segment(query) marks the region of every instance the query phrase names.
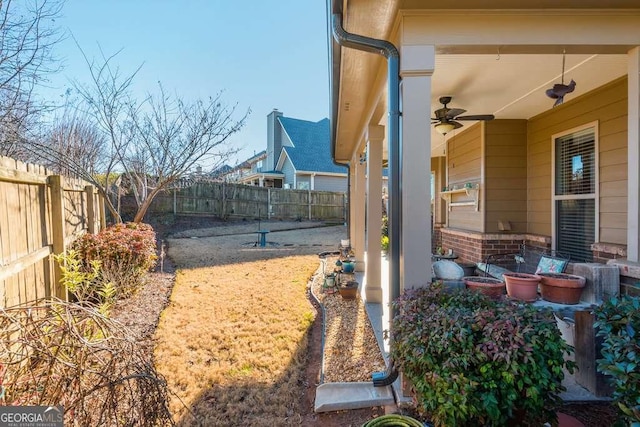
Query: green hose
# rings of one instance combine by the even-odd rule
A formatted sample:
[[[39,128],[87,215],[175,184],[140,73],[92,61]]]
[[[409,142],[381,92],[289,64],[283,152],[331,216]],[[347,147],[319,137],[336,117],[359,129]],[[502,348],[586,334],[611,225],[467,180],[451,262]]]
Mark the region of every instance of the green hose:
[[[397,414],[388,414],[376,418],[366,422],[362,427],[424,427],[423,423],[411,417],[403,415]]]

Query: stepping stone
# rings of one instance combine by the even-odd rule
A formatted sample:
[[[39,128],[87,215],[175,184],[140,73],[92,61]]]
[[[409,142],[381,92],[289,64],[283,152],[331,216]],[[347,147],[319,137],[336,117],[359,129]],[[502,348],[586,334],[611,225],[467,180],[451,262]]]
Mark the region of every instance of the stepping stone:
[[[352,382],[350,383],[325,383],[317,387],[314,409],[315,412],[322,412],[357,409],[379,406],[391,405],[395,403],[392,390],[390,386],[382,387],[374,387],[372,382]]]

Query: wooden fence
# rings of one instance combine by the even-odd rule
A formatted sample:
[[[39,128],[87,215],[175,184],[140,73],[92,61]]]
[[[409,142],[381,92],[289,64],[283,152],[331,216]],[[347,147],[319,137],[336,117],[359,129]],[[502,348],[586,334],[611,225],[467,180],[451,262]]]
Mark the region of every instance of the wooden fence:
[[[45,297],[55,296],[67,299],[66,290],[59,285],[60,271],[51,255],[61,253],[83,232],[95,233],[105,226],[104,204],[94,187],[82,181],[51,174],[44,167],[20,162],[10,158],[0,156],[0,307],[7,307]]]
[[[224,219],[231,218],[293,219],[337,221],[344,222],[346,218],[346,193],[318,191],[282,189],[216,182],[199,182],[185,188],[178,188],[167,191],[157,195],[147,214],[165,214],[210,216]],[[127,217],[133,210],[133,198],[127,197],[122,200],[123,215]]]

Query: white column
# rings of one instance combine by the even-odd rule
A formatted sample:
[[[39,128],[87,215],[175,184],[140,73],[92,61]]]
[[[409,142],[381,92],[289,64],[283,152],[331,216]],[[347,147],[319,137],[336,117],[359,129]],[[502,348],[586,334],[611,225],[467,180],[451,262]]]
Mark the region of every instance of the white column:
[[[627,256],[628,260],[636,262],[640,261],[640,209],[639,205],[640,191],[640,174],[638,165],[640,164],[640,47],[635,47],[628,52],[628,196],[627,201],[628,205],[627,234]]]
[[[402,79],[401,95],[402,111],[402,165],[401,172],[402,194],[402,240],[400,273],[401,277],[401,292],[408,289],[427,286],[431,283],[431,245],[430,160],[431,154],[430,123],[431,78],[435,64],[435,46],[410,46],[402,45],[400,71]]]
[[[348,236],[353,246],[353,242],[355,242],[355,230],[356,226],[355,217],[356,193],[356,172],[355,165],[352,161],[349,170],[349,189],[348,193],[349,197],[348,199],[349,219],[349,236]]]
[[[366,279],[365,298],[367,302],[382,303],[381,273],[381,237],[382,215],[382,159],[385,130],[384,126],[370,125],[367,131],[367,178],[366,253]]]
[[[354,202],[354,215],[352,223],[355,226],[351,228],[353,237],[351,243],[355,253],[356,263],[356,271],[364,271],[365,235],[365,212],[366,190],[366,183],[365,170],[366,166],[362,164],[356,159],[351,163],[355,169],[355,194],[351,195]]]

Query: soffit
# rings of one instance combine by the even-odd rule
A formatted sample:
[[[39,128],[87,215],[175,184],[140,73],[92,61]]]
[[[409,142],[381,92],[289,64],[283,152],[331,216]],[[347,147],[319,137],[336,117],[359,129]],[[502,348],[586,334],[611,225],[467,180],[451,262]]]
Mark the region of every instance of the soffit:
[[[467,114],[495,114],[497,118],[529,118],[551,108],[553,101],[544,94],[545,90],[561,80],[562,60],[562,46],[509,46],[507,41],[499,50],[496,45],[451,46],[437,45],[436,66],[432,81],[431,111],[441,107],[437,98],[445,95],[454,96],[450,106],[467,109]],[[363,130],[369,120],[385,125],[386,115],[382,109],[386,96],[386,84],[382,86],[383,93],[379,96],[370,91],[379,74],[386,75],[386,61],[381,56],[343,48],[340,88],[338,107],[335,155],[336,159],[348,160],[363,137]],[[621,54],[628,46],[608,50],[611,54],[596,46],[584,46],[566,55],[565,84],[572,78],[577,82],[576,91],[566,96],[567,101],[624,74],[627,69],[627,55]],[[424,14],[425,5],[440,14],[444,8],[434,2],[412,1],[393,2],[383,7],[376,1],[354,0],[346,2],[345,30],[352,33],[391,40],[398,12],[407,13],[406,8],[417,15]],[[446,9],[504,8],[507,3],[513,11],[512,1],[469,1],[456,1],[455,7],[447,5]],[[567,8],[589,8],[602,3],[597,1],[553,1],[547,2],[563,9],[565,14]],[[442,155],[444,137],[432,131],[432,155]],[[611,9],[637,7],[637,1],[618,0],[607,3]],[[518,9],[530,9],[544,4],[537,0],[518,2]],[[466,121],[458,133],[474,123]]]

